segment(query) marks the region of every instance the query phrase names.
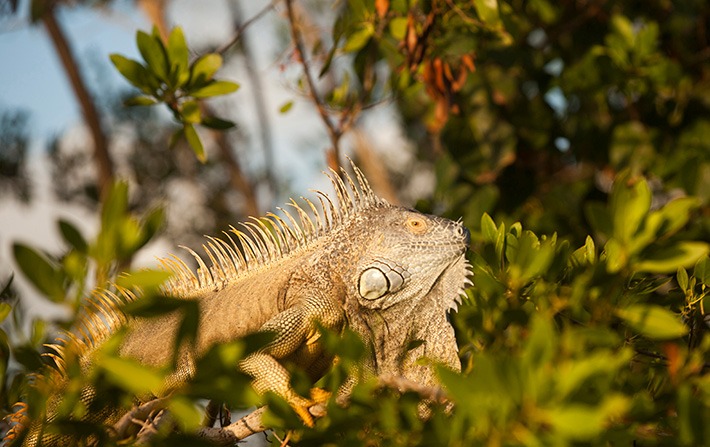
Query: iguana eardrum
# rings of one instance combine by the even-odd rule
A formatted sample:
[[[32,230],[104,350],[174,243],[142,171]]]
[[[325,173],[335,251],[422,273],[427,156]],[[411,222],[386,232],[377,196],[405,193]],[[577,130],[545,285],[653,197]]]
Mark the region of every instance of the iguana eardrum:
[[[447,318],[470,281],[471,270],[465,256],[469,241],[468,231],[461,223],[392,205],[374,195],[362,173],[353,165],[355,180],[343,171],[342,178],[335,172],[328,174],[336,193],[336,201],[318,191],[320,206],[304,198],[306,210],[292,199],[294,214],[282,209],[283,217],[270,213],[263,219],[252,219],[226,234],[228,241],[210,237],[203,247],[211,264],[207,265],[199,255],[188,249],[199,265],[195,272],[174,255],[159,262],[174,275],[163,288],[167,295],[200,300],[199,330],[195,343],[180,350],[178,368],[161,392],[166,393],[183,383],[194,373],[194,361],[215,344],[231,341],[258,331],[271,331],[276,337],[264,349],[245,358],[238,367],[251,376],[257,392],[272,391],[281,395],[296,409],[307,424],[311,422],[307,407],[313,403],[292,391],[284,362],[293,362],[317,378],[332,364],[321,349],[317,324],[336,331],[348,325],[372,348],[366,367],[375,374],[400,376],[428,386],[437,383],[432,368],[417,360],[423,357],[458,371],[460,366],[454,331]],[[161,366],[170,363],[180,318],[176,313],[149,319],[125,317],[118,309],[119,304],[136,298],[129,292],[99,291],[79,325],[78,335],[68,335],[68,340],[80,348],[82,364],[91,365],[91,352],[109,335],[125,325],[128,331],[119,352],[146,365]],[[34,423],[25,445],[50,444],[58,440],[41,435],[41,424]]]

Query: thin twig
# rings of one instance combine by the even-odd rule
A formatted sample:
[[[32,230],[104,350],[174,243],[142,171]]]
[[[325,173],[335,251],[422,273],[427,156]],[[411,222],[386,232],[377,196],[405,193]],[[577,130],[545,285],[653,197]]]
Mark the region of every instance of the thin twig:
[[[292,0],[286,0],[287,11],[292,37],[299,59],[304,71],[304,75],[309,89],[309,94],[325,126],[333,147],[334,157],[334,161],[339,164],[340,156],[340,148],[339,143],[342,132],[334,125],[329,116],[325,106],[318,93],[310,68],[310,64],[308,60],[302,36],[299,30],[299,26],[296,20],[295,13]]]
[[[259,12],[249,19],[241,24],[236,30],[230,40],[217,48],[214,52],[223,55],[227,50],[238,42],[241,38],[245,30],[253,23],[258,20],[267,13],[274,9],[281,0],[274,0],[259,11]]]
[[[160,410],[166,407],[169,397],[164,397],[152,400],[135,407],[130,411],[123,415],[119,421],[114,424],[113,427],[118,439],[125,437],[129,427],[133,425],[136,420],[143,421],[148,418],[150,414],[156,410]]]

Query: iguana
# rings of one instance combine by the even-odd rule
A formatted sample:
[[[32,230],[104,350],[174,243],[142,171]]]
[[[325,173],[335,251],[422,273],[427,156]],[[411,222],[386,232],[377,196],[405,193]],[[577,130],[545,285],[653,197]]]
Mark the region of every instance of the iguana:
[[[337,331],[348,325],[371,348],[364,367],[377,375],[399,376],[429,386],[437,383],[433,369],[419,359],[426,358],[457,371],[461,369],[454,332],[447,315],[456,307],[465,287],[470,285],[471,268],[464,256],[469,244],[469,232],[461,223],[392,205],[375,195],[360,170],[352,163],[355,179],[344,171],[326,174],[335,188],[335,200],[317,190],[319,206],[305,198],[302,206],[292,199],[293,212],[279,208],[284,217],[271,213],[260,219],[252,219],[226,234],[227,240],[209,237],[203,247],[211,265],[189,248],[199,267],[194,271],[175,255],[158,261],[173,276],[163,287],[166,295],[200,300],[199,330],[194,343],[179,350],[178,368],[160,393],[165,394],[193,376],[195,361],[210,347],[260,331],[273,332],[274,338],[266,347],[242,360],[238,367],[253,378],[254,388],[259,392],[271,391],[283,396],[309,425],[312,417],[306,409],[313,403],[292,390],[284,362],[292,362],[318,378],[333,361],[326,357],[319,342],[319,325]],[[72,333],[66,338],[81,349],[81,364],[91,365],[91,352],[120,327],[128,328],[119,353],[147,365],[162,366],[170,362],[180,318],[175,313],[153,318],[129,318],[120,312],[119,304],[136,298],[128,291],[99,292],[79,324],[78,335]],[[64,444],[59,438],[41,434],[41,423],[33,423],[25,446]],[[54,351],[63,352],[63,346],[55,346]]]

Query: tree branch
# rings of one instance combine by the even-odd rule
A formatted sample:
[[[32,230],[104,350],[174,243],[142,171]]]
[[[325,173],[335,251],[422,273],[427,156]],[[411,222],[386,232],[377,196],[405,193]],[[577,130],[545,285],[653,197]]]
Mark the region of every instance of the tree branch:
[[[92,136],[94,147],[94,157],[97,167],[97,180],[100,198],[105,197],[113,181],[114,173],[114,166],[108,150],[108,143],[102,127],[99,113],[82,77],[76,60],[73,55],[68,41],[56,18],[54,4],[48,4],[46,9],[42,15],[41,19],[46,28],[57,53],[63,66],[82,111],[84,118]]]
[[[310,64],[308,60],[303,40],[295,14],[293,4],[293,0],[286,0],[288,18],[292,37],[298,57],[302,66],[308,87],[310,96],[325,126],[332,145],[333,156],[329,158],[330,167],[338,172],[340,167],[340,148],[339,143],[342,132],[331,120],[324,104],[318,93],[310,68]]]

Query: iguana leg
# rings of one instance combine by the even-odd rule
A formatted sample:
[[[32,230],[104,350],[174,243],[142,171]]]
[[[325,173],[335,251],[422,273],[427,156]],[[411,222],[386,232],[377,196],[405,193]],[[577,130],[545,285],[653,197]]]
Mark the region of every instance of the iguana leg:
[[[313,419],[307,409],[317,402],[323,400],[323,393],[316,392],[317,400],[308,399],[297,394],[290,385],[290,374],[278,360],[291,356],[291,360],[298,364],[300,359],[290,355],[309,352],[309,350],[300,348],[316,343],[320,335],[316,327],[316,321],[327,328],[335,329],[339,328],[343,321],[342,312],[338,306],[330,300],[325,298],[310,298],[300,305],[292,307],[270,319],[261,327],[259,331],[274,333],[276,338],[260,351],[252,354],[239,363],[240,368],[246,373],[253,377],[253,385],[257,392],[262,393],[270,391],[280,395],[288,402],[308,427],[313,425]]]

